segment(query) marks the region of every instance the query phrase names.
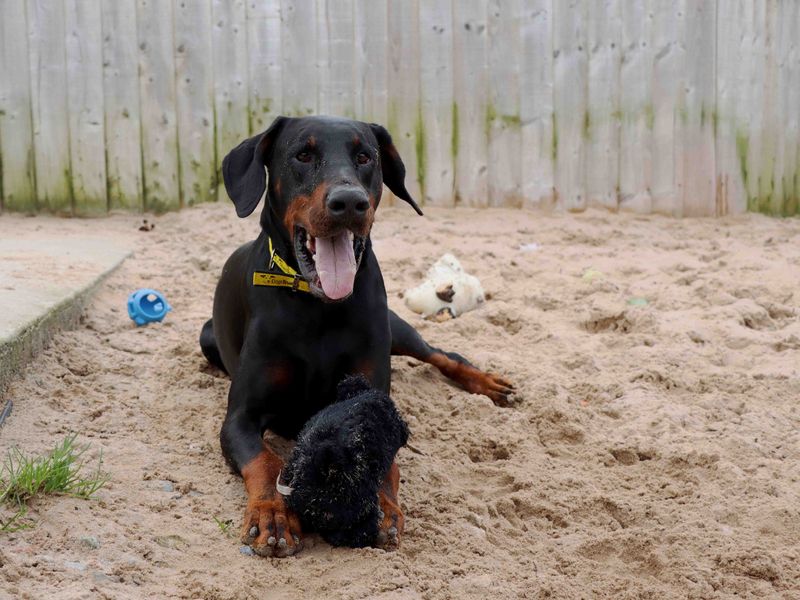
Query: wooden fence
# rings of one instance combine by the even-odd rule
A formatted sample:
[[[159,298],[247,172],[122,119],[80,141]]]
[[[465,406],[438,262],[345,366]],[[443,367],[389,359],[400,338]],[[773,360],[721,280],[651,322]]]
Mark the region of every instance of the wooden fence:
[[[394,135],[412,180],[409,190],[425,204],[539,207],[579,210],[591,206],[684,216],[715,215],[753,210],[776,214],[798,214],[800,191],[800,0],[0,0],[0,205],[4,210],[96,215],[115,209],[162,211],[225,197],[218,171],[222,156],[242,139],[266,128],[275,115],[336,114],[384,123]]]

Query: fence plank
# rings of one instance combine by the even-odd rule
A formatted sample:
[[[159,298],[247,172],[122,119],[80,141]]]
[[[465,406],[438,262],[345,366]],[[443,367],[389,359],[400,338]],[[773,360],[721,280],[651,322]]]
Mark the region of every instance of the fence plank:
[[[328,19],[328,0],[314,0],[316,26],[314,39],[310,44],[315,49],[315,57],[317,105],[317,113],[325,115],[330,113],[331,62],[330,57],[330,31]]]
[[[453,4],[454,61],[453,66],[454,88],[454,142],[456,202],[471,206],[484,206],[488,204],[488,125],[487,121],[488,101],[488,15],[485,0],[459,0]]]
[[[67,74],[67,95],[68,99],[73,207],[74,214],[84,216],[104,214],[108,211],[104,122],[102,42],[102,24],[100,0],[67,0],[65,5]]]
[[[777,9],[779,0],[766,0],[764,4],[764,32],[763,94],[761,107],[763,119],[759,132],[760,148],[759,158],[757,162],[758,202],[757,211],[775,215],[780,214],[780,204],[775,192],[775,176],[778,132],[784,125],[780,122],[778,86],[779,65],[777,56],[779,28]]]
[[[108,201],[108,209],[143,210],[144,204],[141,155],[142,151],[140,129],[141,117],[139,97],[136,10],[135,0],[104,0],[102,5],[103,57],[103,93]]]
[[[678,216],[682,209],[682,193],[678,183],[678,161],[676,157],[678,152],[675,136],[678,112],[679,75],[682,71],[684,51],[681,44],[681,22],[678,16],[681,9],[673,0],[656,0],[654,8],[653,31],[653,96],[652,210],[657,213]]]
[[[281,4],[282,36],[281,48],[282,52],[282,72],[288,75],[282,78],[283,111],[288,115],[297,116],[317,113],[318,109],[318,88],[317,84],[318,70],[316,64],[316,47],[315,43],[317,26],[316,15],[316,2],[307,0],[283,0]]]
[[[160,212],[180,208],[180,195],[178,173],[178,154],[173,23],[173,11],[171,2],[148,0],[137,0],[137,23],[139,46],[140,97],[142,121],[142,147],[145,206],[146,210]]]
[[[522,206],[521,187],[522,174],[521,167],[520,64],[517,60],[522,51],[521,23],[522,7],[521,0],[492,0],[489,4],[488,24],[489,28],[489,103],[486,116],[489,132],[489,201],[492,206]]]
[[[783,214],[787,216],[800,214],[800,42],[797,37],[797,33],[800,29],[800,5],[796,2],[789,2],[787,6],[787,13],[782,21],[784,28],[784,35],[790,45],[783,56],[786,74],[783,84],[783,90],[786,96],[784,102],[785,127],[781,137],[784,147],[784,161],[782,174],[784,198],[783,205]]]
[[[647,0],[636,0],[622,4],[622,62],[619,83],[621,96],[620,103],[620,173],[619,180],[621,209],[644,213],[649,213],[652,209],[651,191],[653,184],[653,134],[655,115],[650,74],[653,70],[653,23],[651,2]],[[668,136],[671,142],[672,136],[671,132]]]
[[[217,195],[214,127],[214,91],[212,69],[208,66],[213,64],[211,36],[211,9],[210,0],[174,0],[174,9],[176,100],[178,124],[178,152],[181,199],[182,206],[215,200]]]
[[[718,214],[724,214],[741,212],[746,208],[747,198],[745,183],[747,168],[746,146],[749,135],[748,126],[750,107],[751,89],[747,82],[747,69],[751,63],[750,48],[752,44],[752,27],[749,21],[752,9],[752,0],[736,0],[727,4],[725,11],[718,7],[717,16],[716,139],[716,210]]]
[[[797,2],[778,2],[775,7],[776,29],[776,50],[775,61],[778,66],[776,89],[778,95],[777,100],[776,120],[779,128],[776,132],[776,154],[773,193],[773,212],[780,215],[794,214],[795,209],[792,204],[796,178],[796,142],[798,135],[798,105],[800,105],[799,83],[794,76],[797,69],[796,42],[797,33],[796,20]]]
[[[587,140],[586,155],[586,193],[588,206],[597,206],[613,210],[618,209],[618,191],[620,171],[620,108],[621,96],[628,91],[625,80],[621,80],[621,52],[620,47],[623,37],[623,6],[634,6],[640,3],[603,0],[588,3],[587,26],[588,68],[587,115],[584,127]],[[638,71],[643,83],[636,82],[637,87],[646,86],[649,79],[643,68]],[[644,154],[649,153],[649,144],[645,143],[640,150]],[[646,13],[643,20],[647,24]],[[649,46],[649,39],[644,43]]]
[[[318,109],[319,113],[351,118],[355,118],[354,39],[354,0],[317,0],[317,40],[319,105]]]
[[[34,173],[33,124],[31,118],[31,84],[25,3],[5,1],[0,3],[0,155],[2,194],[0,205],[4,210],[34,212],[37,207]]]
[[[684,41],[685,53],[683,94],[677,135],[681,138],[683,167],[683,216],[714,216],[716,208],[715,191],[714,118],[715,82],[715,3],[699,3],[692,0],[686,0],[684,12]]]
[[[449,0],[420,0],[420,52],[425,58],[420,63],[420,107],[425,139],[423,162],[426,174],[425,203],[445,206],[454,204],[454,172],[455,148],[453,119],[454,115],[453,76],[452,68],[453,52],[453,21],[452,6]]]
[[[249,94],[249,130],[251,135],[265,130],[269,125],[282,111],[282,59],[281,46],[282,32],[280,0],[248,0],[246,8],[247,46],[247,71]],[[228,151],[233,147],[225,145],[224,152]],[[218,139],[225,139],[220,135],[218,131]]]
[[[29,31],[31,78],[32,115],[34,137],[36,190],[39,206],[57,214],[72,214],[72,201],[69,146],[69,119],[67,97],[65,17],[63,0],[28,0],[27,11]]]
[[[221,163],[224,156],[249,135],[248,74],[248,43],[246,15],[246,5],[244,0],[212,0],[211,32],[211,57],[213,68],[213,89],[216,196],[226,198],[221,175]]]
[[[766,2],[754,0],[746,6],[749,12],[748,22],[752,28],[751,43],[749,49],[750,59],[744,63],[743,68],[746,72],[749,100],[749,107],[752,112],[748,121],[745,147],[741,153],[746,157],[747,175],[745,182],[748,206],[748,210],[759,210],[759,189],[762,140],[761,132],[764,126],[764,100],[765,92],[764,87],[766,68]]]
[[[406,186],[411,196],[420,203],[424,202],[422,191],[425,185],[425,174],[424,156],[426,140],[424,128],[421,118],[419,80],[420,57],[419,50],[419,0],[389,0],[389,92],[388,127],[398,150],[406,166]]]
[[[556,187],[564,208],[571,211],[582,210],[586,208],[586,194],[585,183],[586,163],[585,148],[587,104],[587,48],[585,4],[577,0],[554,2],[554,103],[557,143],[556,166]]]
[[[377,2],[373,0],[356,0],[355,9],[355,33],[356,47],[354,67],[357,93],[355,99],[355,109],[357,118],[387,126],[388,103],[388,6],[386,2]]]
[[[523,0],[522,39],[522,53],[520,115],[522,128],[521,151],[522,194],[525,207],[550,209],[556,205],[554,174],[555,149],[553,95],[553,16],[551,0]]]

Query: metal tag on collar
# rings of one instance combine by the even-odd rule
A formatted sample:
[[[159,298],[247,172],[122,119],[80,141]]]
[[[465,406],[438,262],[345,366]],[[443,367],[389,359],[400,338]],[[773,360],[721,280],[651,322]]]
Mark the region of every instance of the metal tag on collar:
[[[295,292],[298,290],[300,283],[301,279],[299,275],[300,274],[295,274],[292,283],[292,291]]]
[[[268,266],[268,270],[272,270],[275,264],[274,258],[276,254],[276,251],[274,247],[270,236],[267,236],[268,239],[270,260]]]

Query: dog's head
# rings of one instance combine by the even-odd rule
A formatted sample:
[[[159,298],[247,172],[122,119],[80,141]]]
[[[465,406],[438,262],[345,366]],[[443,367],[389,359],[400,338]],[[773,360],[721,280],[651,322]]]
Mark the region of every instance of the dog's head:
[[[408,202],[421,216],[422,212],[404,187],[405,168],[388,132],[382,126],[339,118],[314,116],[297,118],[278,117],[264,133],[246,140],[229,153],[223,161],[223,176],[226,189],[240,217],[246,217],[254,211],[264,193],[268,189],[264,218],[268,218],[289,240],[302,275],[309,283],[312,293],[326,300],[342,300],[352,293],[354,281],[381,197],[383,182],[398,197]]]

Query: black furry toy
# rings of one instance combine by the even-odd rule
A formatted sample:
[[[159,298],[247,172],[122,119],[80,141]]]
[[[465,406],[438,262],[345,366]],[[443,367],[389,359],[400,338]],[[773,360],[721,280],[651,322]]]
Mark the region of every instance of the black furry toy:
[[[399,448],[407,443],[408,428],[388,395],[371,387],[362,375],[348,377],[337,386],[337,401],[316,413],[302,429],[281,477],[291,490],[284,491],[288,505],[300,518],[304,530],[317,532],[330,544],[336,546],[365,547],[374,543],[378,534],[379,518],[378,490]]]

